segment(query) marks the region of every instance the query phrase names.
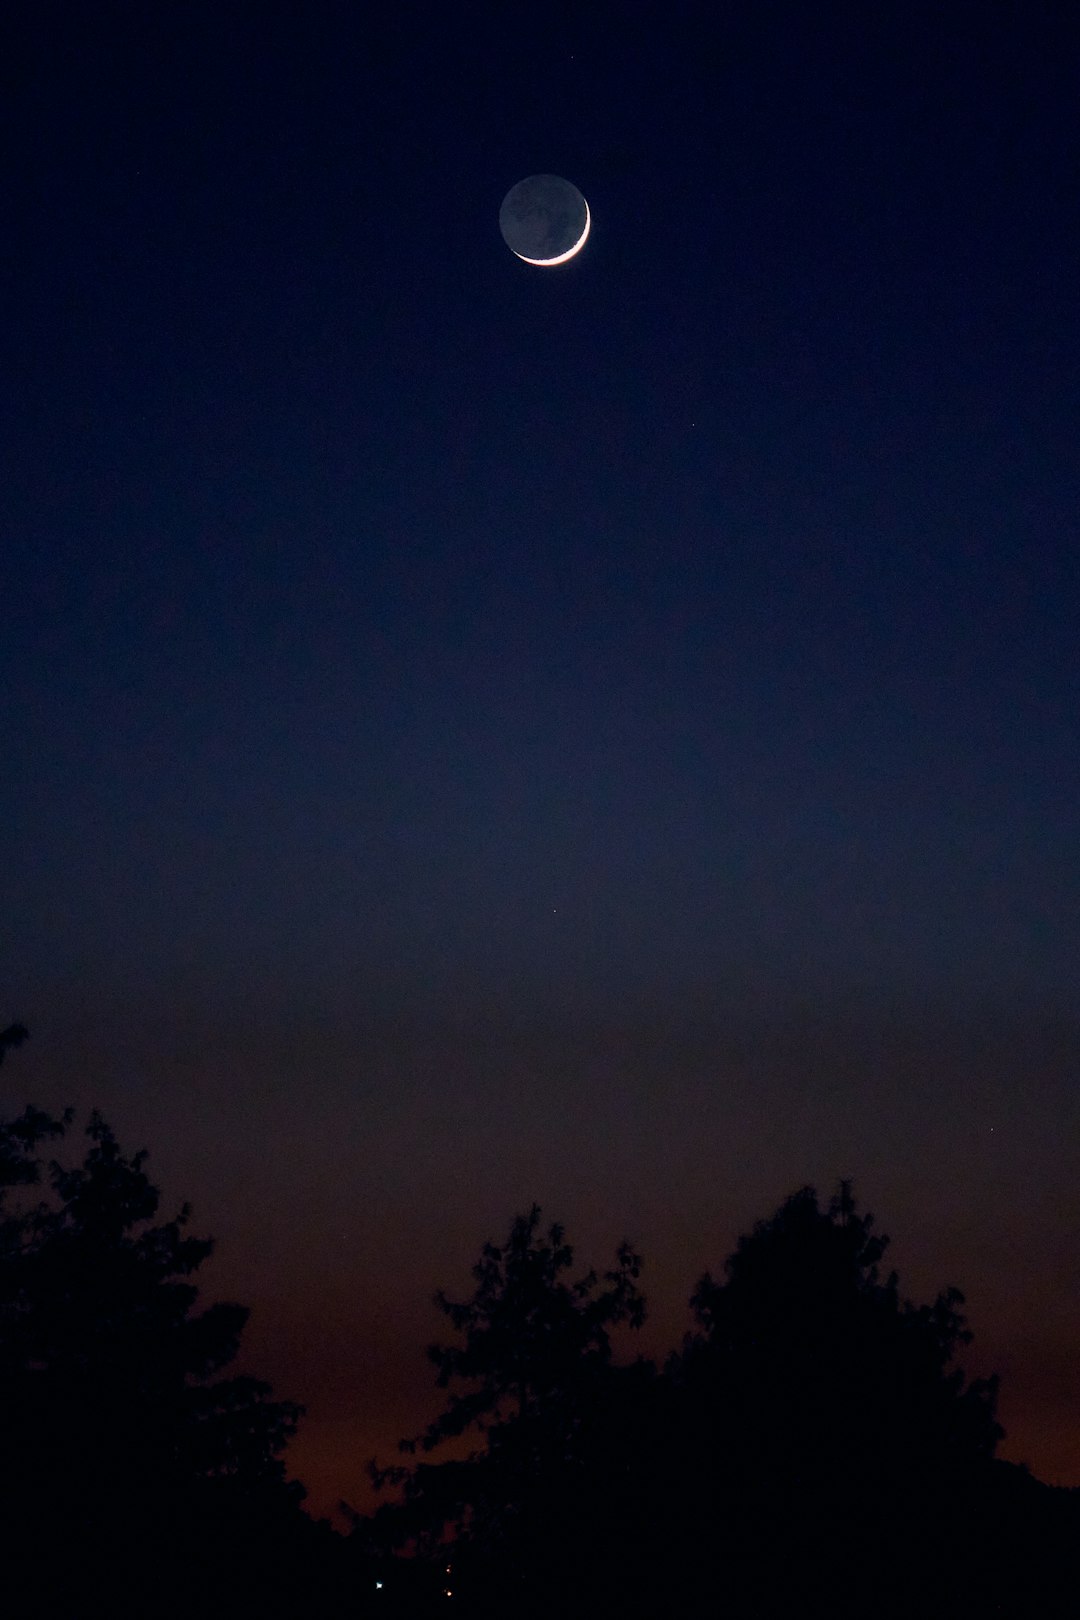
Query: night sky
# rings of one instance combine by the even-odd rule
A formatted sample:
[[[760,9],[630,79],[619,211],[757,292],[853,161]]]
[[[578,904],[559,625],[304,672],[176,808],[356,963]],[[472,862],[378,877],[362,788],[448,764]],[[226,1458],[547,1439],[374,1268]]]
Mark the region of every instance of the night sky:
[[[431,1417],[439,1399],[422,1347],[444,1329],[431,1292],[465,1293],[478,1248],[534,1200],[566,1224],[583,1263],[604,1263],[625,1234],[645,1252],[650,1354],[678,1344],[695,1280],[792,1189],[846,1176],[889,1234],[905,1292],[966,1291],[975,1371],[1001,1371],[1005,1453],[1054,1483],[1080,1484],[1080,15],[1068,4],[427,4],[34,4],[9,5],[1,47],[2,390],[0,687],[4,746],[1,1019],[23,1019],[33,1040],[3,1067],[0,1110],[95,1104],[218,1248],[204,1287],[253,1306],[244,1362],[309,1411],[289,1458],[316,1510],[369,1501],[363,1464]],[[536,171],[566,175],[589,199],[593,232],[579,257],[548,271],[515,260],[497,230],[504,192]]]

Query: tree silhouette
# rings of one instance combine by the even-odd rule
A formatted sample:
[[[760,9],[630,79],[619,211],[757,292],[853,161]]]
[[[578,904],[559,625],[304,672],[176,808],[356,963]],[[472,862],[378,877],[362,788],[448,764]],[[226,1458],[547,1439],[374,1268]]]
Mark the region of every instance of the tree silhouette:
[[[144,1173],[145,1151],[127,1157],[99,1113],[90,1116],[83,1162],[70,1167],[41,1157],[43,1145],[63,1138],[71,1123],[28,1108],[20,1118],[0,1124],[0,1512],[10,1569],[25,1571],[27,1590],[48,1613],[93,1612],[84,1583],[91,1568],[108,1588],[111,1612],[183,1612],[198,1585],[200,1612],[230,1612],[232,1586],[251,1577],[243,1558],[273,1531],[283,1548],[300,1529],[302,1487],[286,1482],[281,1455],[301,1408],[271,1399],[270,1387],[251,1376],[223,1376],[236,1356],[247,1310],[224,1302],[198,1311],[193,1275],[212,1252],[212,1240],[189,1235],[187,1205],[168,1221],[156,1222],[160,1195]]]
[[[526,1427],[546,1435],[555,1424],[572,1425],[579,1414],[565,1401],[569,1385],[587,1385],[592,1376],[611,1361],[610,1329],[623,1322],[640,1328],[646,1304],[637,1286],[642,1261],[625,1242],[618,1248],[615,1267],[601,1278],[592,1270],[573,1283],[561,1280],[574,1261],[563,1227],[554,1223],[542,1237],[539,1232],[541,1210],[535,1204],[528,1215],[518,1215],[502,1248],[487,1243],[473,1272],[477,1287],[470,1299],[455,1303],[440,1291],[435,1301],[464,1339],[464,1345],[430,1345],[428,1355],[438,1369],[437,1386],[445,1389],[456,1383],[470,1386],[465,1393],[452,1392],[448,1407],[419,1440],[425,1451],[474,1426],[482,1432],[502,1431],[512,1419],[518,1434]]]
[[[967,1379],[957,1358],[970,1339],[955,1288],[918,1307],[901,1296],[897,1276],[881,1269],[888,1242],[843,1184],[825,1209],[807,1186],[740,1240],[720,1282],[704,1275],[692,1297],[694,1328],[660,1375],[644,1361],[622,1368],[611,1359],[610,1329],[643,1319],[638,1257],[624,1245],[613,1271],[569,1282],[572,1253],[559,1226],[541,1236],[538,1209],[515,1220],[506,1244],[484,1246],[469,1299],[436,1298],[460,1339],[428,1350],[449,1405],[424,1434],[402,1445],[415,1461],[374,1475],[403,1486],[403,1502],[382,1507],[362,1528],[365,1547],[414,1544],[449,1563],[469,1614],[648,1617],[697,1612],[763,1619],[981,1620],[981,1616],[1065,1616],[1057,1593],[1074,1589],[1080,1543],[1079,1493],[1051,1492],[1020,1469],[997,1461],[996,1381]],[[474,1449],[443,1462],[424,1462],[424,1454],[473,1437]]]
[[[2,1063],[6,1052],[19,1046],[27,1039],[29,1033],[25,1026],[18,1023],[12,1023],[0,1031],[0,1063]]]
[[[968,1340],[959,1290],[947,1289],[930,1305],[917,1307],[900,1297],[897,1276],[879,1271],[889,1239],[873,1231],[873,1217],[858,1215],[848,1183],[824,1211],[811,1187],[803,1188],[740,1240],[721,1283],[703,1276],[691,1301],[697,1326],[669,1370],[679,1438],[672,1470],[690,1487],[672,1518],[672,1531],[700,1590],[704,1576],[698,1553],[705,1540],[723,1545],[729,1583],[769,1612],[784,1613],[795,1603],[803,1613],[907,1615],[922,1593],[923,1613],[954,1613],[985,1590],[986,1551],[976,1535],[993,1482],[992,1458],[1002,1432],[994,1416],[996,1380],[967,1381],[955,1359]]]
[[[638,1285],[642,1261],[627,1242],[618,1247],[613,1268],[569,1279],[574,1253],[560,1224],[541,1232],[539,1207],[514,1219],[505,1244],[486,1244],[472,1274],[477,1285],[469,1298],[457,1302],[438,1292],[436,1302],[461,1337],[461,1343],[428,1347],[439,1387],[450,1391],[448,1406],[420,1437],[402,1442],[402,1451],[415,1456],[469,1435],[482,1441],[462,1459],[371,1471],[376,1483],[404,1486],[404,1507],[383,1513],[382,1523],[401,1540],[411,1536],[429,1554],[450,1547],[454,1567],[472,1582],[473,1605],[514,1606],[518,1613],[540,1612],[549,1601],[553,1572],[564,1586],[570,1569],[579,1567],[584,1531],[601,1534],[595,1492],[621,1447],[611,1445],[614,1411],[626,1411],[629,1389],[647,1383],[650,1370],[640,1364],[630,1370],[613,1365],[611,1332],[619,1326],[640,1327],[646,1306]],[[594,1512],[584,1511],[591,1493]]]

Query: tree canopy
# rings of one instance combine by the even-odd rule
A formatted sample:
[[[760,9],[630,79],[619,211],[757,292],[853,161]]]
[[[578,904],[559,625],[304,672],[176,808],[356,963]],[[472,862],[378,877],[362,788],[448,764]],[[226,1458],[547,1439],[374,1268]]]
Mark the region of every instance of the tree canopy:
[[[453,1391],[447,1409],[419,1441],[425,1451],[475,1426],[480,1432],[501,1431],[511,1419],[518,1425],[542,1422],[547,1428],[558,1417],[569,1422],[574,1414],[565,1402],[572,1391],[590,1394],[590,1383],[611,1361],[610,1329],[624,1323],[640,1328],[645,1316],[645,1301],[637,1286],[642,1260],[625,1241],[617,1250],[614,1267],[600,1276],[592,1270],[572,1282],[565,1278],[574,1260],[562,1226],[555,1223],[541,1236],[539,1207],[534,1205],[528,1214],[516,1217],[504,1246],[485,1245],[473,1273],[477,1286],[469,1300],[452,1301],[440,1290],[435,1301],[465,1341],[459,1345],[432,1344],[427,1353],[438,1370],[438,1387],[467,1386]]]
[[[595,1491],[621,1444],[611,1444],[614,1412],[624,1402],[633,1370],[614,1365],[611,1336],[617,1327],[639,1328],[645,1318],[645,1301],[639,1287],[642,1260],[627,1241],[619,1245],[611,1268],[572,1277],[573,1251],[560,1224],[541,1229],[541,1211],[536,1205],[514,1219],[505,1242],[485,1245],[472,1273],[476,1286],[469,1298],[454,1301],[440,1291],[434,1300],[460,1337],[457,1343],[430,1345],[427,1354],[437,1370],[437,1386],[450,1392],[446,1408],[422,1435],[401,1442],[405,1454],[427,1453],[471,1435],[472,1449],[441,1462],[372,1470],[376,1483],[402,1485],[404,1502],[380,1515],[388,1534],[416,1542],[425,1552],[452,1545],[458,1567],[482,1568],[490,1602],[512,1602],[520,1613],[531,1613],[545,1602],[547,1555],[557,1545],[563,1572],[578,1559],[583,1524],[598,1532],[597,1513],[585,1510],[586,1497]]]
[[[286,1536],[299,1525],[302,1486],[286,1481],[282,1453],[301,1412],[255,1377],[229,1372],[248,1313],[238,1304],[216,1303],[200,1309],[193,1276],[212,1252],[212,1240],[191,1235],[186,1204],[171,1219],[158,1220],[160,1195],[145,1173],[145,1152],[125,1155],[102,1116],[90,1115],[82,1160],[68,1164],[45,1154],[68,1138],[73,1116],[57,1119],[30,1107],[0,1128],[0,1516],[10,1555],[16,1547],[29,1589],[54,1613],[71,1601],[77,1574],[91,1562],[110,1586],[112,1612],[125,1612],[125,1602],[171,1614],[199,1571],[220,1584],[246,1538],[260,1537],[272,1522]]]
[[[427,1349],[445,1407],[423,1432],[401,1442],[402,1462],[371,1473],[398,1492],[345,1541],[301,1513],[302,1487],[286,1478],[283,1454],[302,1410],[234,1367],[248,1311],[234,1303],[201,1304],[195,1278],[214,1244],[191,1233],[187,1204],[165,1219],[142,1152],[126,1154],[101,1114],[90,1114],[81,1152],[69,1153],[73,1121],[31,1108],[0,1124],[0,1542],[8,1602],[25,1615],[191,1616],[337,1614],[424,1615],[452,1589],[458,1611],[479,1620],[507,1615],[652,1620],[658,1613],[938,1620],[960,1616],[1064,1617],[1080,1574],[1080,1495],[1039,1485],[1025,1470],[997,1461],[996,1380],[969,1379],[960,1359],[971,1338],[956,1287],[915,1305],[883,1265],[889,1242],[843,1182],[827,1205],[804,1186],[740,1238],[718,1278],[706,1272],[691,1295],[692,1330],[663,1366],[615,1354],[645,1319],[641,1255],[624,1241],[606,1270],[578,1270],[563,1226],[543,1223],[537,1205],[515,1218],[504,1241],[483,1245],[467,1297],[434,1296],[452,1335]],[[391,1569],[400,1601],[376,1593],[372,1567]],[[405,1550],[418,1554],[409,1569],[379,1562]],[[26,1033],[0,1032],[0,1057]]]
[[[956,1601],[979,1575],[979,1560],[969,1558],[976,1519],[992,1480],[990,1466],[1002,1432],[995,1419],[996,1380],[968,1381],[955,1358],[971,1336],[965,1327],[960,1290],[947,1288],[930,1305],[916,1306],[901,1297],[896,1273],[880,1271],[889,1238],[875,1231],[873,1216],[858,1213],[849,1183],[822,1209],[813,1188],[803,1187],[740,1239],[720,1282],[705,1274],[691,1299],[696,1327],[668,1368],[672,1421],[669,1467],[681,1485],[669,1516],[669,1540],[680,1547],[682,1565],[691,1570],[702,1544],[717,1536],[728,1545],[728,1579],[772,1598],[778,1608],[795,1601],[839,1615],[864,1611],[871,1602],[877,1614],[907,1613],[907,1603],[931,1576],[955,1589]]]
[[[823,1208],[813,1188],[803,1187],[739,1240],[719,1280],[706,1273],[692,1295],[693,1329],[660,1372],[645,1361],[619,1366],[611,1355],[611,1328],[643,1321],[639,1256],[624,1244],[611,1271],[569,1282],[573,1251],[558,1224],[541,1233],[539,1209],[516,1218],[505,1243],[484,1245],[468,1299],[435,1298],[460,1337],[428,1350],[448,1406],[424,1434],[402,1445],[412,1464],[374,1472],[379,1483],[402,1486],[401,1503],[381,1509],[366,1529],[443,1554],[476,1614],[654,1615],[687,1612],[889,1620],[995,1613],[1024,1616],[1037,1589],[1040,1613],[1056,1613],[1052,1592],[1069,1564],[1064,1533],[1025,1471],[997,1462],[996,1380],[968,1380],[957,1359],[969,1339],[959,1290],[947,1287],[925,1306],[909,1302],[882,1263],[889,1242],[843,1184]],[[425,1454],[471,1434],[472,1449],[439,1464],[423,1460]],[[1080,1530],[1080,1514],[1061,1507],[1061,1523]],[[1033,1547],[1041,1561],[1037,1577],[1028,1570]]]

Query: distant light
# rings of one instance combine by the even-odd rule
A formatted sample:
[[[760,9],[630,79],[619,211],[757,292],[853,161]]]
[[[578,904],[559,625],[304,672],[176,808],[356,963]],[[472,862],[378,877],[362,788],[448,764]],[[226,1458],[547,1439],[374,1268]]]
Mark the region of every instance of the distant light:
[[[383,1582],[380,1580],[376,1580],[375,1585],[377,1589],[383,1589]]]

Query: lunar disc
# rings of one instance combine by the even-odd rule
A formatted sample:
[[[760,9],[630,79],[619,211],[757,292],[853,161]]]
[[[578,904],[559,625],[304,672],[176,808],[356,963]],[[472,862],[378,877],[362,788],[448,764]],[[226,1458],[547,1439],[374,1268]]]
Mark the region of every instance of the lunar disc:
[[[588,205],[583,195],[572,183],[558,176],[543,174],[527,177],[513,186],[504,199],[500,209],[499,222],[501,234],[512,252],[527,263],[542,266],[551,266],[567,262],[583,247],[589,233],[591,221]]]

